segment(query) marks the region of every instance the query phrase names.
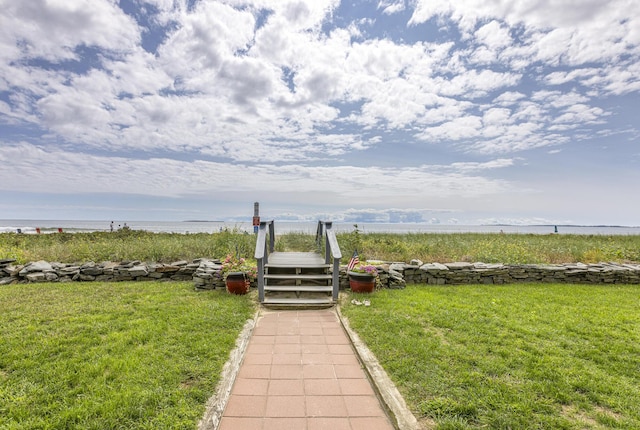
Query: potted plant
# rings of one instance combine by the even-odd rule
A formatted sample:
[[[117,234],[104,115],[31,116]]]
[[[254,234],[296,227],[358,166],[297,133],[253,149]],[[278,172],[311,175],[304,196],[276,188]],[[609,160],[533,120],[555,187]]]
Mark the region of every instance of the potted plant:
[[[244,258],[239,258],[230,254],[227,255],[222,264],[221,272],[228,292],[234,294],[246,294],[249,290],[251,280],[257,278],[257,267]]]
[[[349,281],[350,287],[353,292],[364,293],[370,293],[374,290],[378,276],[378,270],[376,266],[364,262],[357,264],[348,271]]]

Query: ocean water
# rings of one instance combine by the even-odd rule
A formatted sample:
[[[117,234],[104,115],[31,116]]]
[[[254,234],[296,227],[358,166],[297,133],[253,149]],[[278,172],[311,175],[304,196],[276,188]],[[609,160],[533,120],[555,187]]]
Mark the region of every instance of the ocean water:
[[[382,232],[387,233],[417,233],[421,232],[440,233],[464,233],[468,232],[485,233],[550,234],[555,232],[555,225],[536,225],[532,226],[510,225],[453,225],[406,223],[363,223],[357,222],[358,229],[364,233]],[[59,228],[64,232],[81,232],[110,231],[110,221],[62,220],[0,220],[0,233],[12,232],[16,233],[19,229],[21,233],[30,234],[36,234],[38,228],[41,233],[57,233]],[[250,221],[244,222],[224,222],[220,221],[204,222],[185,221],[181,222],[157,221],[128,221],[127,226],[134,230],[187,234],[192,233],[215,233],[225,229],[230,229],[249,233],[253,233],[253,227]],[[558,234],[603,235],[640,235],[640,227],[610,226],[567,226],[557,225]],[[293,232],[309,234],[315,234],[317,226],[316,222],[281,222],[275,221],[275,234]],[[354,223],[334,223],[334,229],[338,232],[351,232],[355,230]],[[126,224],[121,221],[114,221],[115,229]]]

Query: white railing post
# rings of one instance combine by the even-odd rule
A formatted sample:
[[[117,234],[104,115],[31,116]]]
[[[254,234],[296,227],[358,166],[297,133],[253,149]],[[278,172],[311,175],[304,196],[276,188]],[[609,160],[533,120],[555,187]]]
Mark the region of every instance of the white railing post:
[[[265,282],[264,277],[269,254],[269,253],[274,251],[274,220],[260,223],[259,229],[256,241],[256,247],[254,256],[257,261],[257,277],[259,300],[261,304],[264,300],[264,292]],[[269,236],[268,240],[267,244],[267,236]]]
[[[329,235],[328,233],[330,229],[331,231],[332,226],[332,222],[327,222],[326,221],[324,231],[325,229],[325,264],[329,264],[331,260],[331,247],[329,241]]]
[[[332,227],[332,222],[324,222],[324,230],[326,243],[325,258],[325,263],[329,264],[331,260],[331,256],[333,257],[332,280],[333,287],[332,292],[332,297],[334,301],[338,301],[339,289],[339,273],[340,261],[342,257],[338,242]]]

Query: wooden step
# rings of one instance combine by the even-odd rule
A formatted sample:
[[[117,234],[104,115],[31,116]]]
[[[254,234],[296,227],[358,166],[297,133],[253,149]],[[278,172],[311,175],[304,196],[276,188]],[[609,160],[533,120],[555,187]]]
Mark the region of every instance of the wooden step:
[[[284,269],[301,268],[308,268],[327,269],[331,267],[331,264],[306,263],[303,262],[299,263],[292,262],[287,264],[283,263],[277,264],[269,263],[264,266],[267,268],[280,268]]]
[[[291,306],[300,305],[333,305],[334,303],[331,297],[321,298],[287,298],[269,297],[265,297],[264,304],[267,305],[293,305]]]
[[[333,275],[327,274],[265,274],[264,277],[265,280],[269,279],[278,280],[331,280]]]
[[[296,286],[282,285],[284,286],[279,285],[273,286],[265,285],[265,291],[282,292],[316,292],[321,293],[327,292],[331,293],[333,290],[333,286],[324,286],[302,285],[294,285]]]

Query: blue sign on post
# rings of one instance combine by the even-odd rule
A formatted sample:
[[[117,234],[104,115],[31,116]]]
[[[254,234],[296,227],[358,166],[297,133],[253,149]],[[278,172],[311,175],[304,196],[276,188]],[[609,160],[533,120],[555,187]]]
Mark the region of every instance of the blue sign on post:
[[[254,205],[254,214],[253,218],[254,234],[257,234],[259,230],[260,221],[259,210],[259,202],[255,202]]]

